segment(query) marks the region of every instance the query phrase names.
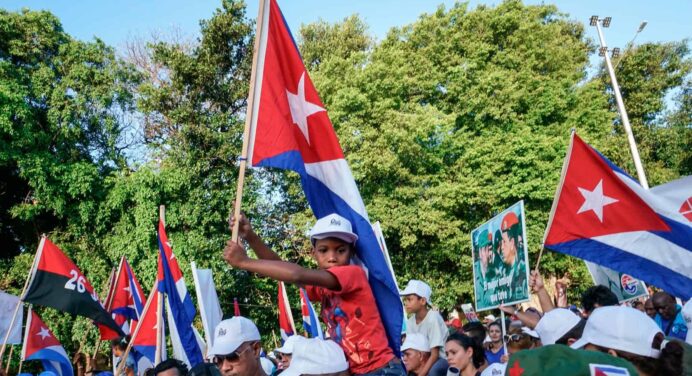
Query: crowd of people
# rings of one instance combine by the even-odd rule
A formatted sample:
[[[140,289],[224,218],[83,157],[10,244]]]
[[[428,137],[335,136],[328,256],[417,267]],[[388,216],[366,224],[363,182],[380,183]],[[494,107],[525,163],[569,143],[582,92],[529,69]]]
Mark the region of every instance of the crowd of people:
[[[425,281],[411,280],[400,293],[408,316],[402,338],[400,358],[390,345],[364,270],[350,263],[357,237],[346,218],[333,214],[317,221],[310,233],[317,269],[309,269],[280,259],[253,230],[245,216],[239,219],[239,232],[259,258],[250,258],[239,243],[228,241],[223,257],[232,266],[282,281],[305,286],[310,299],[321,303],[321,316],[326,326],[326,339],[291,336],[278,348],[268,351],[263,347],[259,330],[250,319],[239,316],[221,321],[213,332],[213,344],[207,351],[207,362],[190,369],[180,360],[168,359],[146,371],[146,375],[296,376],[301,375],[433,376],[558,375],[593,375],[593,365],[625,370],[617,375],[668,376],[691,374],[692,366],[688,329],[682,307],[666,292],[657,292],[642,304],[622,305],[606,286],[592,286],[582,295],[581,308],[557,308],[545,288],[542,277],[535,271],[530,274],[529,287],[539,298],[541,309],[500,306],[507,318],[504,322],[489,314],[484,322],[472,320],[462,325],[450,325],[432,305],[432,289]],[[113,341],[112,348],[123,375],[132,376],[138,374],[133,356],[124,356],[127,339]],[[83,364],[85,357],[76,357],[78,375],[107,375],[107,359],[99,358]]]

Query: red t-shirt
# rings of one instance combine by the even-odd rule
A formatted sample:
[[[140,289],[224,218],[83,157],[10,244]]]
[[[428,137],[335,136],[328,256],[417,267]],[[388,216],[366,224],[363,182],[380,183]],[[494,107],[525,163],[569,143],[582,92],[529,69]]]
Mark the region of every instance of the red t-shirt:
[[[361,267],[354,265],[332,267],[326,270],[336,277],[341,287],[341,291],[333,291],[325,288],[314,286],[305,286],[309,298],[314,301],[321,300],[321,316],[326,325],[331,339],[335,340],[344,350],[352,374],[362,374],[370,372],[384,366],[395,356],[389,345],[376,303],[365,273]]]

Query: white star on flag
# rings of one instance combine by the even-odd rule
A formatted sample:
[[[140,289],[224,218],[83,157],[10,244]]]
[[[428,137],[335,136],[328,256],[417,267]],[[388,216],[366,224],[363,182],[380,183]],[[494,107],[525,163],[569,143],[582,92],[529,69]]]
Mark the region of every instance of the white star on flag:
[[[127,286],[122,289],[125,290],[128,294],[129,295],[130,295],[131,297],[132,293],[129,287],[129,286]]]
[[[49,331],[47,328],[41,327],[40,332],[39,332],[35,334],[41,336],[42,341],[43,340],[47,337],[49,337],[51,336]]]
[[[618,199],[603,195],[603,188],[602,186],[603,180],[602,178],[592,191],[579,187],[577,187],[584,198],[584,202],[576,214],[591,210],[595,213],[601,223],[603,222],[603,208],[608,205],[618,202]]]
[[[305,98],[304,82],[305,78],[305,72],[303,72],[299,81],[297,89],[297,94],[294,94],[287,90],[286,91],[293,122],[297,125],[305,137],[306,141],[310,144],[307,117],[320,112],[326,111],[325,109],[313,103],[307,102]]]

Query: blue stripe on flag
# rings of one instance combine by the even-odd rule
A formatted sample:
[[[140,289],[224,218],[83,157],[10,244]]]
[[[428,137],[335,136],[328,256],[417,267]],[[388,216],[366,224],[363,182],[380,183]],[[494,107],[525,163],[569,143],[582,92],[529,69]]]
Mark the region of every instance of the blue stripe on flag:
[[[580,239],[572,241],[545,246],[555,251],[571,255],[578,258],[583,259],[608,267],[617,271],[623,271],[637,278],[661,288],[685,301],[692,296],[692,280],[689,276],[685,276],[652,261],[591,239]]]

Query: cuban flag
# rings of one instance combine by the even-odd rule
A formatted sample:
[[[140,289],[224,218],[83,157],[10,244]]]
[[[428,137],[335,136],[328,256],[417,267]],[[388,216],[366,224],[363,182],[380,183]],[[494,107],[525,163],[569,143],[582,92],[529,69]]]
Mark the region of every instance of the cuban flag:
[[[280,332],[282,343],[289,337],[295,334],[296,331],[290,306],[287,295],[285,290],[285,286],[283,282],[279,281],[278,286],[278,297],[279,319]]]
[[[156,348],[162,345],[158,343],[158,330],[160,334],[161,343],[165,344],[165,330],[163,317],[159,316],[163,302],[162,296],[155,287],[151,292],[147,302],[148,306],[138,322],[132,340],[132,346],[135,351],[134,356],[137,363],[137,368],[140,375],[144,374],[145,370],[152,368],[156,365]],[[162,359],[165,359],[165,346],[161,347]]]
[[[35,360],[41,360],[45,371],[52,372],[59,376],[70,376],[74,374],[71,363],[63,347],[47,326],[31,308],[28,311],[24,340],[21,357],[22,361]]]
[[[196,331],[192,325],[196,311],[187,288],[178,262],[173,253],[165,231],[164,221],[159,221],[158,238],[159,247],[158,268],[158,288],[159,292],[166,294],[166,303],[169,320],[168,324],[175,357],[184,362],[191,368],[203,362],[202,351]]]
[[[137,321],[143,312],[144,304],[144,293],[127,260],[122,256],[115,282],[113,300],[111,304],[110,311],[123,316],[130,320]]]
[[[629,371],[625,368],[608,365],[604,365],[590,364],[590,376],[628,376],[630,375]]]
[[[684,300],[692,298],[692,222],[685,216],[684,205],[692,194],[692,176],[669,184],[675,187],[685,187],[686,195],[677,202],[658,192],[662,188],[644,189],[636,181],[573,133],[545,235],[544,246],[555,251],[575,256],[632,276],[659,287]],[[663,193],[669,191],[665,184],[662,189]]]
[[[316,338],[325,339],[316,313],[308,297],[307,293],[304,288],[300,288],[301,308],[302,313],[303,325],[307,333],[309,338]]]
[[[336,213],[348,219],[359,237],[356,246],[357,257],[367,270],[370,284],[387,334],[390,347],[399,355],[403,310],[396,286],[371,226],[365,207],[324,105],[321,101],[305,68],[289,29],[275,0],[264,0],[262,16],[258,21],[260,28],[254,78],[255,82],[248,112],[250,120],[247,157],[252,167],[272,167],[296,171],[301,177],[302,186],[313,213],[319,218]]]

